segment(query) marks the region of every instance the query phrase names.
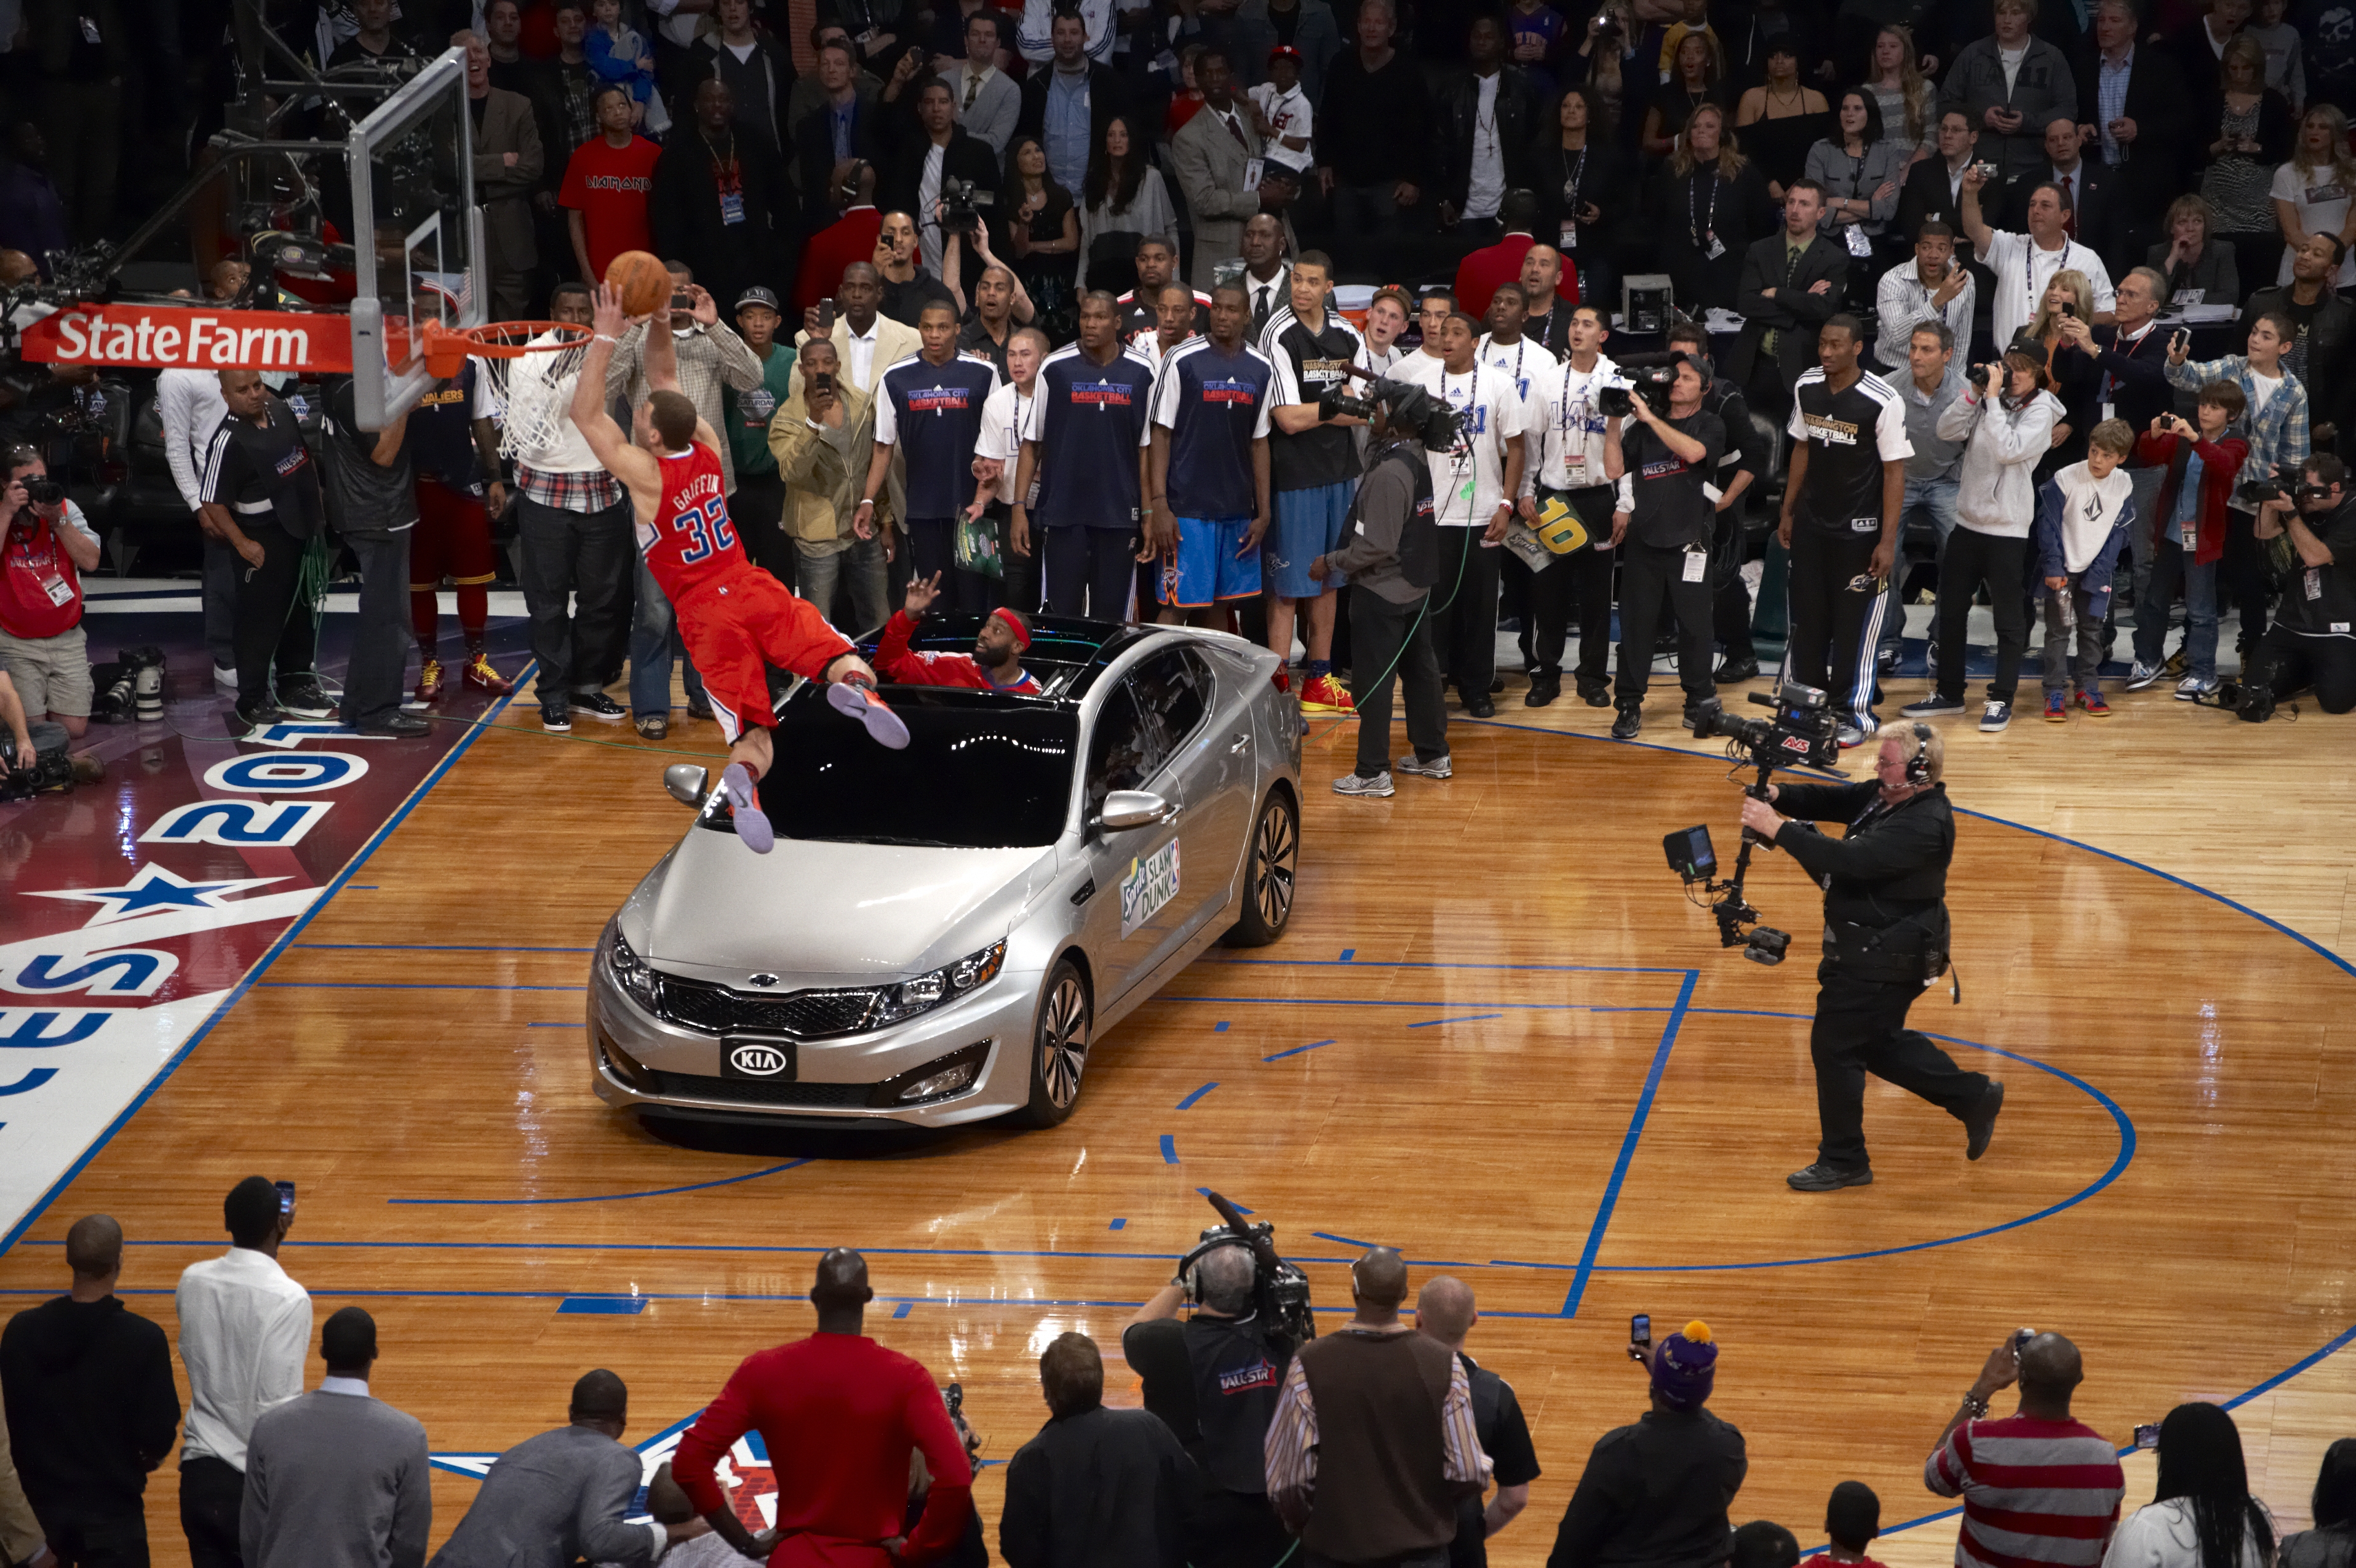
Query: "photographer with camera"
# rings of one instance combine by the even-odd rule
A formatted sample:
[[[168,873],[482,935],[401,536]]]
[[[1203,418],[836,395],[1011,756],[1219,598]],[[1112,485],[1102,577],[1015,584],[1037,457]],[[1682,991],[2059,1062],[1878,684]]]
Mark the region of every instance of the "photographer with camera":
[[[1141,1378],[1143,1406],[1165,1423],[1202,1472],[1205,1485],[1194,1519],[1188,1558],[1197,1568],[1270,1568],[1287,1554],[1290,1542],[1267,1496],[1264,1445],[1289,1356],[1256,1309],[1257,1264],[1252,1251],[1239,1241],[1202,1252],[1191,1273],[1175,1277],[1140,1309],[1122,1331],[1122,1356]],[[1182,1322],[1178,1308],[1191,1299],[1194,1310]]]
[[[1680,352],[1668,367],[1649,367],[1630,411],[1639,428],[1623,432],[1622,419],[1609,420],[1605,435],[1605,474],[1618,488],[1611,539],[1622,562],[1613,737],[1636,737],[1654,656],[1655,626],[1665,602],[1679,629],[1678,672],[1686,693],[1686,725],[1690,729],[1698,705],[1715,696],[1710,666],[1712,612],[1709,568],[1718,488],[1712,481],[1728,436],[1722,421],[1700,407],[1710,379],[1700,360]],[[1657,378],[1664,368],[1669,372],[1665,390]]]
[[[0,664],[16,688],[26,720],[53,723],[78,739],[86,730],[93,693],[82,618],[83,600],[79,574],[98,568],[101,542],[59,480],[52,479],[37,451],[17,446],[0,456]],[[21,724],[13,725],[20,768],[32,766],[33,749]]]
[[[2264,502],[2255,523],[2256,538],[2271,556],[2280,558],[2286,540],[2290,556],[2277,621],[2258,642],[2244,676],[2242,717],[2264,718],[2276,698],[2312,686],[2318,704],[2329,714],[2356,710],[2356,498],[2344,493],[2347,467],[2336,456],[2318,453],[2300,465],[2296,495]]]
[[[1672,326],[1665,338],[1668,350],[1688,352],[1711,374],[1700,405],[1726,426],[1727,445],[1718,458],[1713,547],[1713,631],[1723,652],[1714,678],[1719,684],[1752,680],[1759,672],[1751,630],[1752,601],[1740,573],[1747,552],[1745,496],[1762,484],[1775,443],[1756,438],[1747,397],[1732,381],[1716,375],[1706,330],[1688,319]]]
[[[1872,780],[1848,784],[1768,785],[1764,799],[1745,795],[1741,824],[1771,845],[1786,850],[1804,873],[1825,886],[1826,943],[1818,972],[1820,992],[1811,1035],[1821,1130],[1818,1160],[1786,1177],[1794,1190],[1822,1193],[1872,1181],[1862,1124],[1864,1079],[1869,1071],[1935,1104],[1965,1124],[1968,1160],[1984,1155],[2003,1101],[2002,1082],[1961,1069],[1922,1033],[1903,1027],[1912,1002],[1947,969],[1948,919],[1943,895],[1955,842],[1954,818],[1942,783],[1944,746],[1936,730],[1918,722],[1882,737]],[[1838,840],[1822,836],[1808,822],[1842,822],[1849,831]],[[2019,577],[1996,591],[2018,597]]]
[[[975,192],[994,193],[1002,177],[991,145],[958,124],[956,103],[948,83],[936,76],[916,91],[913,127],[903,125],[899,144],[890,158],[878,188],[888,222],[895,211],[916,215],[919,253],[923,269],[955,291],[969,290],[973,280],[962,274],[981,265],[979,254],[967,244],[966,267],[952,273],[947,249],[951,237],[968,235],[981,223],[981,215],[973,203]],[[905,320],[893,307],[888,286],[885,313]],[[963,199],[947,204],[951,196]]]

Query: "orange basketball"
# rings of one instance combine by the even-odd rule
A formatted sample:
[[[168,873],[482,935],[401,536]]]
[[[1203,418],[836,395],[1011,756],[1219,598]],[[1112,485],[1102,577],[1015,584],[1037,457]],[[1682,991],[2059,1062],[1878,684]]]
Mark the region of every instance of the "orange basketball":
[[[604,280],[620,292],[625,313],[633,317],[646,317],[666,308],[673,290],[673,278],[660,258],[642,251],[627,251],[614,257],[606,267]]]

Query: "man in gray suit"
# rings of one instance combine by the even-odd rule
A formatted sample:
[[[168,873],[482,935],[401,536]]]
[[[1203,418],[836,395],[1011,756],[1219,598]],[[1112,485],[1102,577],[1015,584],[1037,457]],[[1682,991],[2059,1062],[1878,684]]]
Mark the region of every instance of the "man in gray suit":
[[[572,1390],[568,1425],[529,1439],[503,1454],[487,1473],[475,1501],[431,1568],[565,1568],[580,1559],[633,1568],[654,1562],[668,1544],[709,1532],[711,1526],[690,1509],[684,1523],[625,1523],[643,1476],[641,1456],[618,1442],[626,1422],[626,1389],[616,1373],[601,1369],[584,1374]]]
[[[373,1318],[361,1308],[348,1305],[327,1319],[320,1342],[327,1373],[320,1388],[270,1409],[255,1422],[249,1443],[241,1533],[244,1568],[423,1568],[432,1518],[426,1432],[416,1419],[372,1398],[367,1383],[378,1350]]]
[[[1230,65],[1223,51],[1205,49],[1197,59],[1195,78],[1205,102],[1171,141],[1171,162],[1194,223],[1194,285],[1199,291],[1212,288],[1217,265],[1239,258],[1244,224],[1262,210],[1281,216],[1298,188],[1283,166],[1264,163],[1262,141],[1234,99]],[[1256,189],[1246,188],[1250,169],[1263,170]]]
[[[488,45],[478,34],[460,30],[450,40],[466,51],[467,90],[473,115],[473,177],[476,199],[483,209],[486,254],[479,261],[487,281],[492,319],[519,319],[531,315],[532,275],[539,263],[530,198],[541,184],[545,158],[530,100],[522,94],[490,86]]]

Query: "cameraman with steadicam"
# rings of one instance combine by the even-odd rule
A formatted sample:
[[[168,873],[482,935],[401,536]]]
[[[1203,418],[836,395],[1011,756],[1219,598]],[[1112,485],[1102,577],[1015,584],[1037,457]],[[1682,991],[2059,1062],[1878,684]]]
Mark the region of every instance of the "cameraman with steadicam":
[[[1872,780],[1848,784],[1769,785],[1765,800],[1745,795],[1741,825],[1786,853],[1825,892],[1826,932],[1810,1047],[1816,1076],[1821,1136],[1817,1161],[1786,1177],[1794,1190],[1820,1193],[1872,1182],[1862,1122],[1864,1079],[1869,1071],[1945,1110],[1965,1124],[1968,1160],[1983,1155],[2003,1101],[2002,1082],[1961,1069],[1922,1033],[1904,1027],[1910,1004],[1947,968],[1948,920],[1943,892],[1955,842],[1954,818],[1941,780],[1944,749],[1938,731],[1917,722],[1883,731]],[[1839,840],[1822,836],[1807,822],[1839,822],[1848,829]]]
[[[1194,1568],[1272,1568],[1292,1545],[1266,1493],[1264,1444],[1290,1357],[1256,1314],[1256,1262],[1252,1251],[1239,1242],[1206,1251],[1188,1275],[1174,1278],[1141,1308],[1122,1332],[1123,1357],[1141,1379],[1144,1407],[1166,1423],[1205,1477],[1205,1494],[1195,1512],[1188,1556]],[[1182,1322],[1176,1315],[1191,1297],[1194,1311]]]
[[[1719,491],[1712,480],[1728,441],[1724,423],[1700,406],[1711,379],[1703,364],[1688,353],[1671,355],[1665,413],[1654,406],[1657,381],[1633,398],[1630,416],[1609,421],[1605,435],[1605,474],[1619,488],[1611,539],[1621,558],[1620,627],[1613,737],[1633,739],[1639,732],[1660,613],[1665,603],[1679,627],[1678,671],[1686,694],[1685,721],[1690,729],[1698,706],[1716,695],[1711,673],[1712,600],[1710,553]]]
[[[2276,619],[2254,648],[2243,684],[2276,698],[2312,686],[2317,703],[2327,714],[2345,714],[2356,708],[2356,497],[2346,494],[2347,467],[2335,455],[2318,454],[2305,459],[2296,497],[2264,501],[2255,522],[2255,536],[2269,553],[2286,551],[2278,540],[2286,540],[2289,558]]]

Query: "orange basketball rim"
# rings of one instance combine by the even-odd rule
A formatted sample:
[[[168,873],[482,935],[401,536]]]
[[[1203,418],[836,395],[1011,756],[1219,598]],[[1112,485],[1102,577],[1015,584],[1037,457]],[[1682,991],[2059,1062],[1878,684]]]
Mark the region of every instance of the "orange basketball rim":
[[[422,359],[429,374],[439,380],[458,375],[468,359],[506,360],[541,352],[559,352],[585,347],[594,334],[584,325],[550,321],[515,321],[497,322],[455,330],[429,320],[423,332]]]

